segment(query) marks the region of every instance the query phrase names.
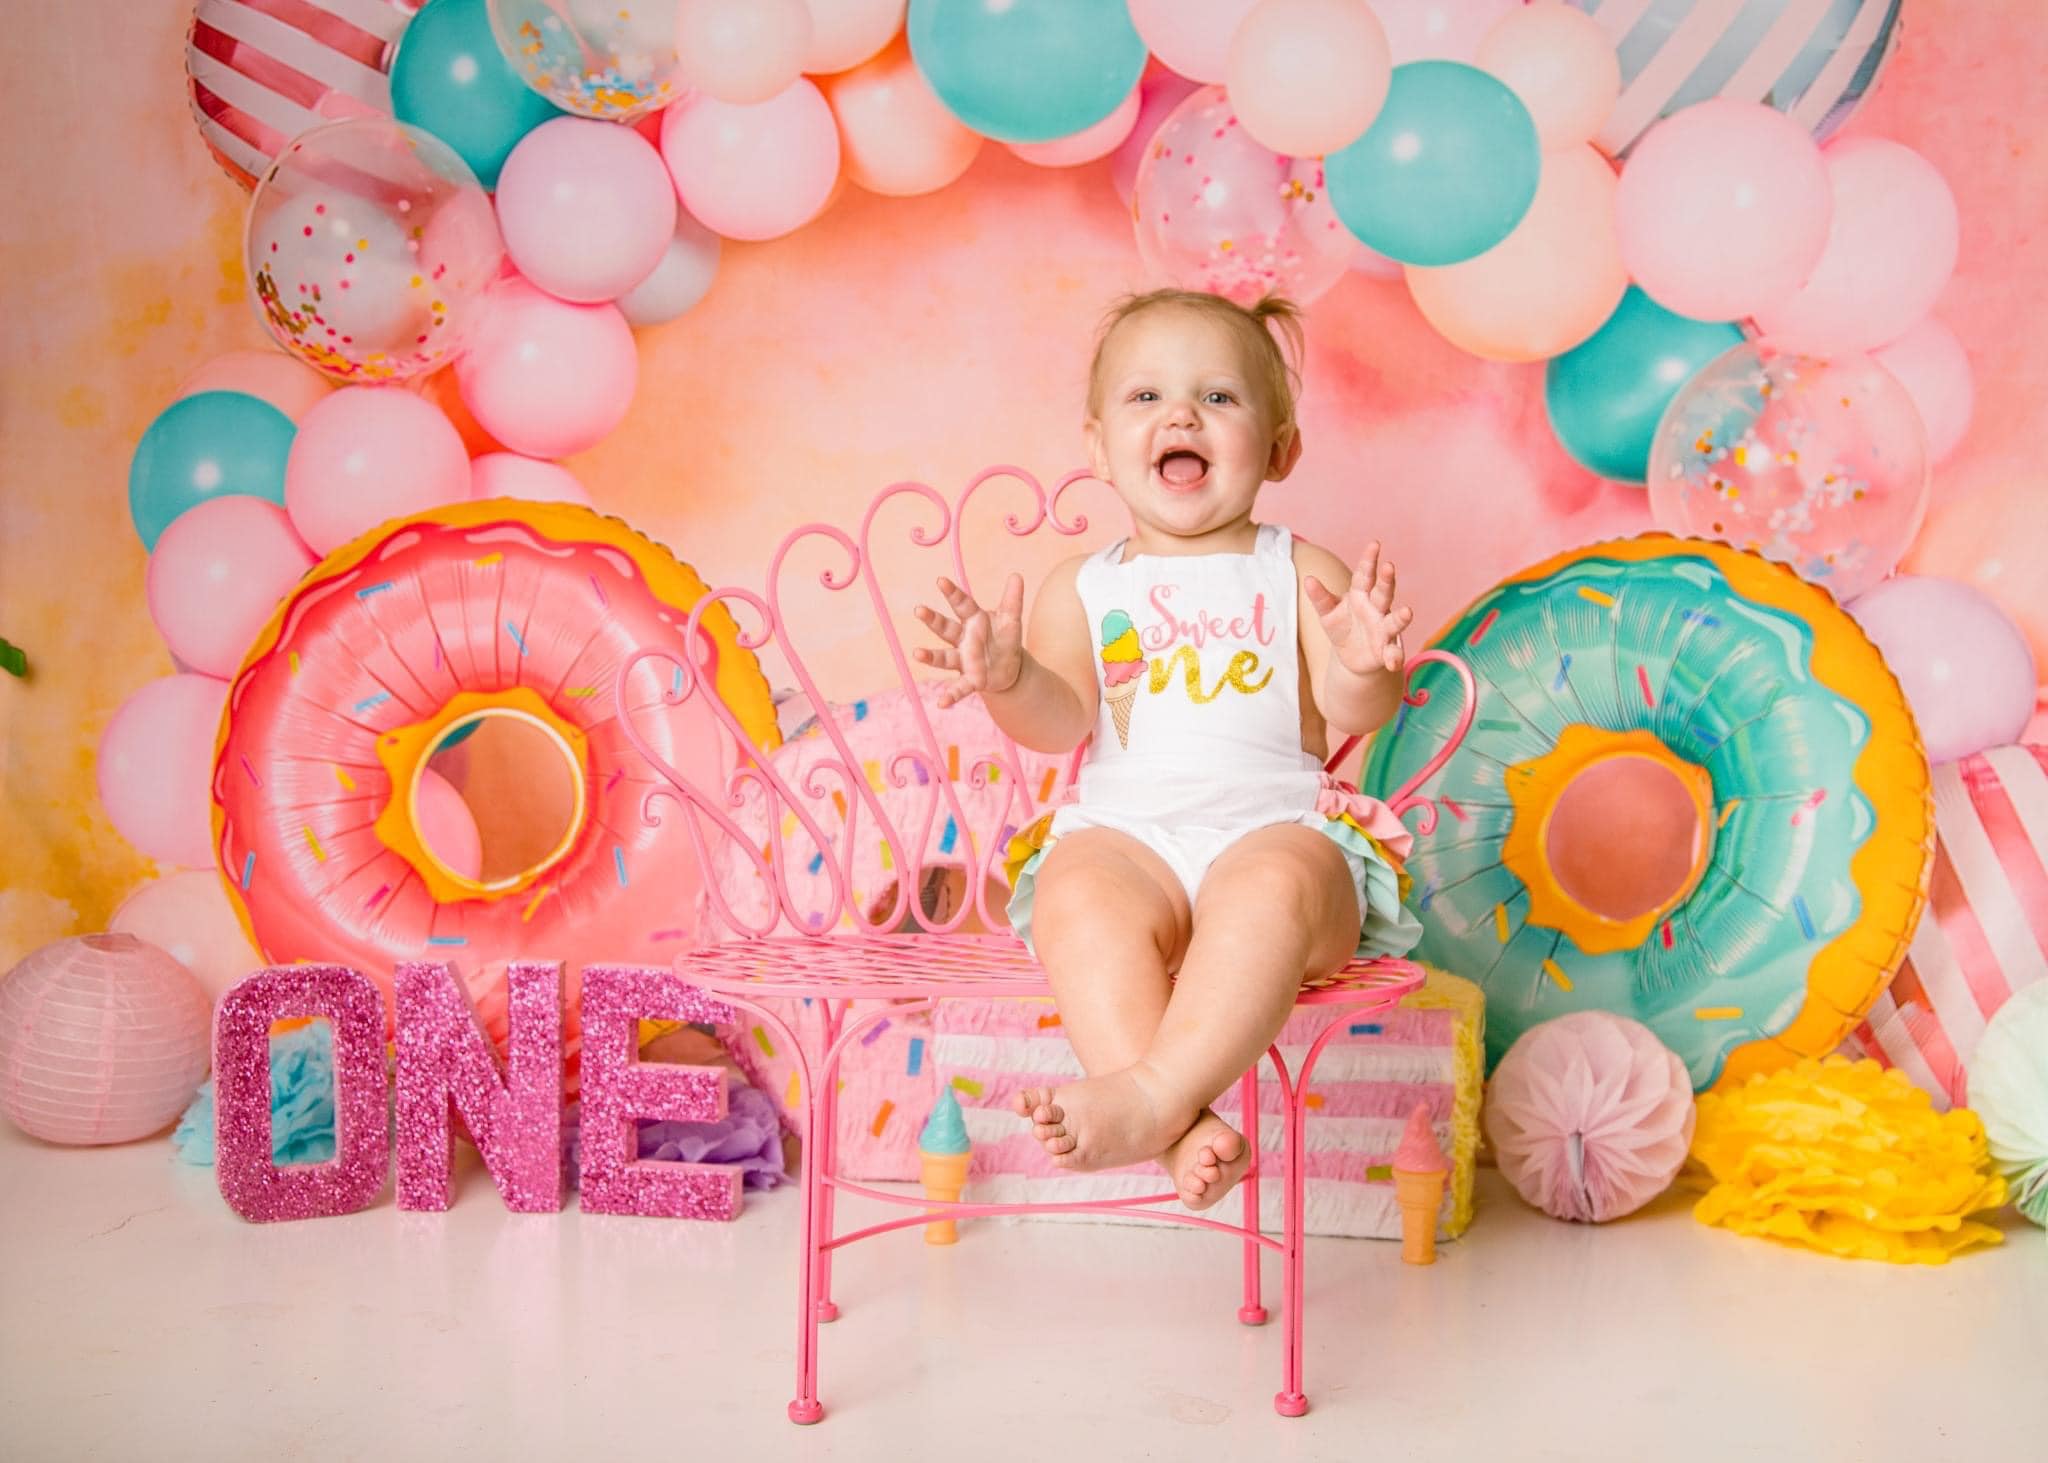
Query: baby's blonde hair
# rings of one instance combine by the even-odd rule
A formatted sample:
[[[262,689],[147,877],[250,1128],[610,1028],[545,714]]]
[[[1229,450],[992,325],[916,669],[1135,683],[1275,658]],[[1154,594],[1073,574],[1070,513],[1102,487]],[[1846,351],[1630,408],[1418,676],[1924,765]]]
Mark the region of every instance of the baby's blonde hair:
[[[1099,415],[1102,364],[1108,341],[1123,323],[1146,312],[1171,307],[1192,310],[1222,324],[1238,335],[1254,367],[1253,374],[1275,430],[1294,427],[1299,374],[1295,364],[1304,355],[1300,308],[1283,296],[1267,295],[1249,308],[1216,294],[1175,288],[1164,288],[1122,298],[1113,304],[1102,320],[1089,373],[1087,405],[1091,416]]]

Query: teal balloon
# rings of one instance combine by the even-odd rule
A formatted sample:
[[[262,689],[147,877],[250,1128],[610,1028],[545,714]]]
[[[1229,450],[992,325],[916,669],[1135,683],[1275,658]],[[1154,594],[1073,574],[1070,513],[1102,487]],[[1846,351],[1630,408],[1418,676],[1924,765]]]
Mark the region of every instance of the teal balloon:
[[[1670,312],[1632,284],[1613,314],[1590,339],[1546,363],[1545,400],[1552,431],[1569,455],[1587,470],[1614,481],[1642,484],[1646,479],[1653,436],[1663,412],[1687,381],[1707,364],[1745,339],[1733,322],[1704,322]]]
[[[486,189],[494,189],[503,164],[516,144],[535,127],[564,113],[527,85],[507,62],[494,37],[485,0],[428,0],[402,32],[389,77],[395,119],[433,133],[461,156]]]
[[[1349,231],[1375,251],[1400,262],[1425,266],[1446,266],[1477,256],[1505,239],[1527,212],[1537,188],[1542,157],[1535,126],[1526,108],[1508,87],[1486,72],[1459,63],[1431,60],[1396,66],[1385,103],[1368,131],[1325,161],[1330,203]]]
[[[1144,68],[1148,52],[1130,21],[1126,0],[911,0],[906,27],[914,64],[945,106],[970,129],[1007,143],[1048,142],[1083,130],[1108,117],[1131,92]]]
[[[181,399],[162,412],[146,430],[131,461],[128,490],[132,520],[146,550],[153,550],[159,537],[174,519],[203,501],[226,496],[254,496],[284,507],[286,461],[297,428],[288,416],[261,398],[238,392],[209,390]]]

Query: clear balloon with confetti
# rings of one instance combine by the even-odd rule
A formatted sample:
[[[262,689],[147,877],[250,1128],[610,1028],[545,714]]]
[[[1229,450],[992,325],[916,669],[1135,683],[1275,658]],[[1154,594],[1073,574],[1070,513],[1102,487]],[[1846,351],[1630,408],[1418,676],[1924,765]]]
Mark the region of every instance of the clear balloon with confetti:
[[[262,177],[251,199],[245,234],[245,261],[255,305],[279,346],[337,380],[364,383],[404,380],[440,368],[459,352],[482,306],[483,292],[500,272],[505,252],[489,198],[461,157],[431,134],[387,118],[360,118],[311,129],[294,140]]]
[[[556,106],[583,116],[623,122],[663,107],[678,99],[684,91],[676,45],[679,0],[488,0],[489,18],[500,49],[527,84]]]
[[[1926,511],[1931,486],[1924,430],[1913,401],[1897,380],[1867,355],[1846,354],[1825,360],[1774,350],[1767,341],[1749,341],[1730,349],[1700,371],[1667,406],[1652,441],[1647,483],[1655,524],[1668,532],[1716,540],[1782,563],[1847,602],[1891,574],[1912,542]]]
[[[1248,305],[1267,293],[1280,293],[1304,304],[1318,297],[1347,272],[1356,256],[1356,243],[1330,207],[1320,158],[1287,158],[1260,145],[1241,126],[1222,87],[1211,85],[1192,93],[1158,127],[1138,168],[1131,204],[1138,248],[1148,270],[1165,282],[1221,294]]]

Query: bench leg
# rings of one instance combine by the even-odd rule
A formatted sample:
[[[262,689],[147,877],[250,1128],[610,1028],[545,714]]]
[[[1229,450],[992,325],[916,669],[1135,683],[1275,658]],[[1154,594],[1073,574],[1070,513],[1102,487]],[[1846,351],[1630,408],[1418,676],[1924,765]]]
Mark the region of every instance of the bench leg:
[[[1243,1196],[1244,1228],[1253,1235],[1260,1233],[1259,1171],[1261,1167],[1257,1067],[1255,1062],[1240,1081],[1240,1102],[1241,1130],[1251,1156],[1249,1170],[1241,1185]],[[1254,1239],[1247,1238],[1243,1244],[1243,1297],[1237,1318],[1245,1325],[1262,1325],[1269,1318],[1261,1300],[1261,1245]]]
[[[814,1307],[817,1321],[822,1323],[836,1320],[840,1311],[830,1296],[833,1251],[823,1247],[833,1238],[836,1189],[823,1179],[836,1173],[837,1114],[839,1081],[836,1062],[818,1078],[816,1137],[819,1175],[819,1236],[815,1256]],[[822,998],[819,1003],[828,1007],[825,1023],[826,1036],[821,1059],[829,1054],[839,1035],[840,1022]]]
[[[1305,1217],[1305,1125],[1308,1063],[1288,1096],[1289,1105],[1283,1116],[1286,1123],[1283,1222],[1284,1237],[1283,1268],[1284,1275],[1285,1349],[1284,1386],[1275,1398],[1276,1411],[1285,1416],[1300,1416],[1309,1409],[1303,1386],[1303,1280]]]
[[[825,1156],[818,1143],[820,1113],[819,1082],[806,1079],[801,1134],[801,1244],[797,1314],[797,1395],[788,1405],[788,1419],[797,1424],[815,1424],[825,1415],[817,1394],[818,1350],[818,1319],[815,1302],[824,1235],[822,1196],[831,1192],[822,1180]]]

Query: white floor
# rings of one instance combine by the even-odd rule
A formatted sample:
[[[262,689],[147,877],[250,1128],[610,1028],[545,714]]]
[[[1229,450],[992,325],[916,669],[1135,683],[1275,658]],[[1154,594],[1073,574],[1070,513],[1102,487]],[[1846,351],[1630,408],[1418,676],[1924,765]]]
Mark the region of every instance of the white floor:
[[[1702,1228],[1674,1195],[1638,1219],[1599,1230],[1553,1223],[1527,1210],[1487,1171],[1475,1228],[1428,1269],[1402,1266],[1389,1243],[1311,1239],[1306,1417],[1276,1416],[1281,1330],[1238,1325],[1236,1244],[1198,1231],[985,1222],[948,1250],[903,1232],[840,1251],[835,1289],[844,1315],[821,1331],[822,1425],[791,1425],[796,1189],[753,1195],[732,1225],[507,1214],[478,1168],[447,1215],[400,1214],[391,1203],[346,1219],[254,1226],[231,1215],[210,1173],[174,1165],[164,1141],[104,1150],[56,1150],[0,1127],[0,1460],[357,1459],[985,1459],[1682,1460],[2023,1460],[2048,1448],[2048,1241],[2015,1217],[2005,1246],[1926,1271],[1830,1260]],[[856,1223],[883,1206],[841,1202]]]

